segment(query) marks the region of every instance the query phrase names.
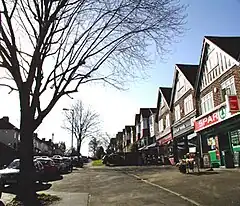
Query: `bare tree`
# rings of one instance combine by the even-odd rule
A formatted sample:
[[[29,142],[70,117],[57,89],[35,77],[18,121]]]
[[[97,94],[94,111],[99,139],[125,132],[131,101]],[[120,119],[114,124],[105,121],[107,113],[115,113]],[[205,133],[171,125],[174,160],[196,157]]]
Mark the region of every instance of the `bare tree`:
[[[99,134],[100,130],[100,123],[99,114],[97,113],[89,107],[85,107],[82,101],[78,100],[73,106],[72,104],[73,117],[69,112],[65,112],[65,118],[63,128],[67,130],[71,134],[73,130],[73,134],[77,140],[77,151],[79,155],[80,153],[81,147],[84,140],[89,139],[91,139]]]
[[[101,141],[96,137],[94,137],[90,140],[89,145],[89,151],[92,155],[92,157],[96,157],[96,153],[98,148],[101,146]]]
[[[7,73],[1,78],[0,86],[10,87],[10,92],[14,90],[18,91],[20,102],[20,128],[21,138],[20,157],[21,161],[20,176],[21,198],[25,201],[23,205],[31,205],[36,196],[33,187],[33,160],[32,156],[33,146],[32,139],[33,133],[62,96],[71,94],[78,91],[80,85],[99,80],[120,89],[127,77],[136,77],[139,70],[148,64],[149,50],[154,44],[161,57],[166,51],[167,45],[173,42],[174,37],[182,33],[185,16],[185,7],[180,4],[178,0],[1,0],[0,49],[0,67]]]
[[[106,132],[106,133],[100,135],[100,137],[101,145],[105,148],[103,149],[107,149],[110,143],[111,137],[112,139],[111,135]]]

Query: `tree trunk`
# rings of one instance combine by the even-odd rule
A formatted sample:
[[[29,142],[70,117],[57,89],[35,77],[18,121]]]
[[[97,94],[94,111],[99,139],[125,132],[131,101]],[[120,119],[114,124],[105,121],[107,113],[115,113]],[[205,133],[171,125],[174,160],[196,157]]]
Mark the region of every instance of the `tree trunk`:
[[[29,96],[24,95],[20,95],[21,113],[20,135],[20,173],[19,188],[18,195],[21,200],[24,204],[24,206],[37,205],[36,202],[36,193],[35,188],[34,173],[35,171],[33,161],[33,132],[34,132],[33,128],[34,118],[33,120],[34,115],[32,113],[30,109],[29,102]]]

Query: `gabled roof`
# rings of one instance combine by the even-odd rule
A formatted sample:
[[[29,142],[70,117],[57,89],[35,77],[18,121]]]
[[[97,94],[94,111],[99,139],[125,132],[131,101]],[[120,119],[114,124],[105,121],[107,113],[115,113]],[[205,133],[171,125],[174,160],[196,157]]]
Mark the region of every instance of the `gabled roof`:
[[[156,123],[158,120],[159,113],[160,107],[161,99],[163,96],[163,98],[165,101],[166,105],[167,103],[168,108],[170,103],[171,97],[172,88],[170,87],[159,87],[158,93],[157,106],[157,112],[156,112],[157,114],[155,118]]]
[[[222,37],[216,36],[205,36],[203,40],[200,60],[199,67],[195,84],[195,90],[198,91],[199,85],[199,81],[201,77],[202,69],[202,65],[201,67],[204,58],[203,56],[205,52],[205,45],[206,41],[207,41],[215,45],[221,49],[224,52],[236,60],[236,63],[239,63],[240,53],[240,37],[228,36],[220,36]],[[197,95],[197,92],[196,93]]]
[[[14,130],[18,130],[18,128],[14,126],[14,125],[7,121],[3,118],[1,118],[0,121],[0,129],[7,129]]]
[[[131,132],[131,126],[125,126],[125,130],[127,133]]]
[[[193,87],[195,84],[196,78],[199,65],[183,64],[177,64],[175,65],[179,68],[186,78],[190,83]]]
[[[176,84],[178,77],[179,72],[183,74],[194,90],[194,87],[197,75],[199,65],[191,64],[176,64],[175,66],[175,70],[174,74],[172,90],[170,103],[170,107],[172,107],[175,94],[176,86]]]
[[[240,55],[240,37],[233,36],[231,37],[222,37],[224,36],[219,37],[209,36],[205,36],[205,38],[206,38],[213,43],[223,50],[231,56],[238,61],[239,61]]]
[[[140,114],[135,114],[135,125],[138,125],[136,124],[140,122]]]
[[[144,116],[143,117],[143,118],[147,118],[154,113],[156,113],[157,109],[158,108],[140,108],[140,115]]]

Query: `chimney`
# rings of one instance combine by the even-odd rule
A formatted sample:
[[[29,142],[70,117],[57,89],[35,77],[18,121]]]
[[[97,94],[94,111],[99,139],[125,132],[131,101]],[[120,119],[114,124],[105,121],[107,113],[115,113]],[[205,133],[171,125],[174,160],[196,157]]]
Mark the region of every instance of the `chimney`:
[[[51,141],[53,140],[49,139],[49,143],[53,142]]]
[[[2,119],[7,122],[9,122],[9,117],[8,116],[4,116]]]
[[[45,138],[41,138],[43,139],[41,140],[45,142]]]

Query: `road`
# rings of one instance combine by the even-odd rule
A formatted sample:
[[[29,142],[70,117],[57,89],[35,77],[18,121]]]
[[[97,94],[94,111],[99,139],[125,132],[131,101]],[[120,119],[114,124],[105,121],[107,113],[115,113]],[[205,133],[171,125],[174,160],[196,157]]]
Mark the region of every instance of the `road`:
[[[171,206],[175,205],[179,206],[184,205],[184,206],[193,205],[187,201],[177,196],[154,186],[148,184],[131,175],[127,174],[124,170],[117,168],[86,168],[81,170],[75,171],[71,174],[64,176],[63,180],[56,182],[54,182],[51,188],[52,191],[61,192],[76,193],[74,192],[83,193],[89,193],[89,205],[94,206],[100,206],[98,205],[107,206],[142,206],[146,205],[151,206],[167,205]]]
[[[178,170],[172,167],[87,167],[75,170],[70,174],[64,175],[63,179],[58,181],[52,182],[52,185],[48,192],[55,193],[63,195],[71,201],[71,204],[67,203],[63,205],[80,205],[79,198],[83,199],[84,205],[93,206],[146,206],[156,206],[163,205],[168,206],[195,205],[231,206],[240,205],[240,170],[217,170],[213,172],[205,172],[200,175],[188,175],[179,173]]]

